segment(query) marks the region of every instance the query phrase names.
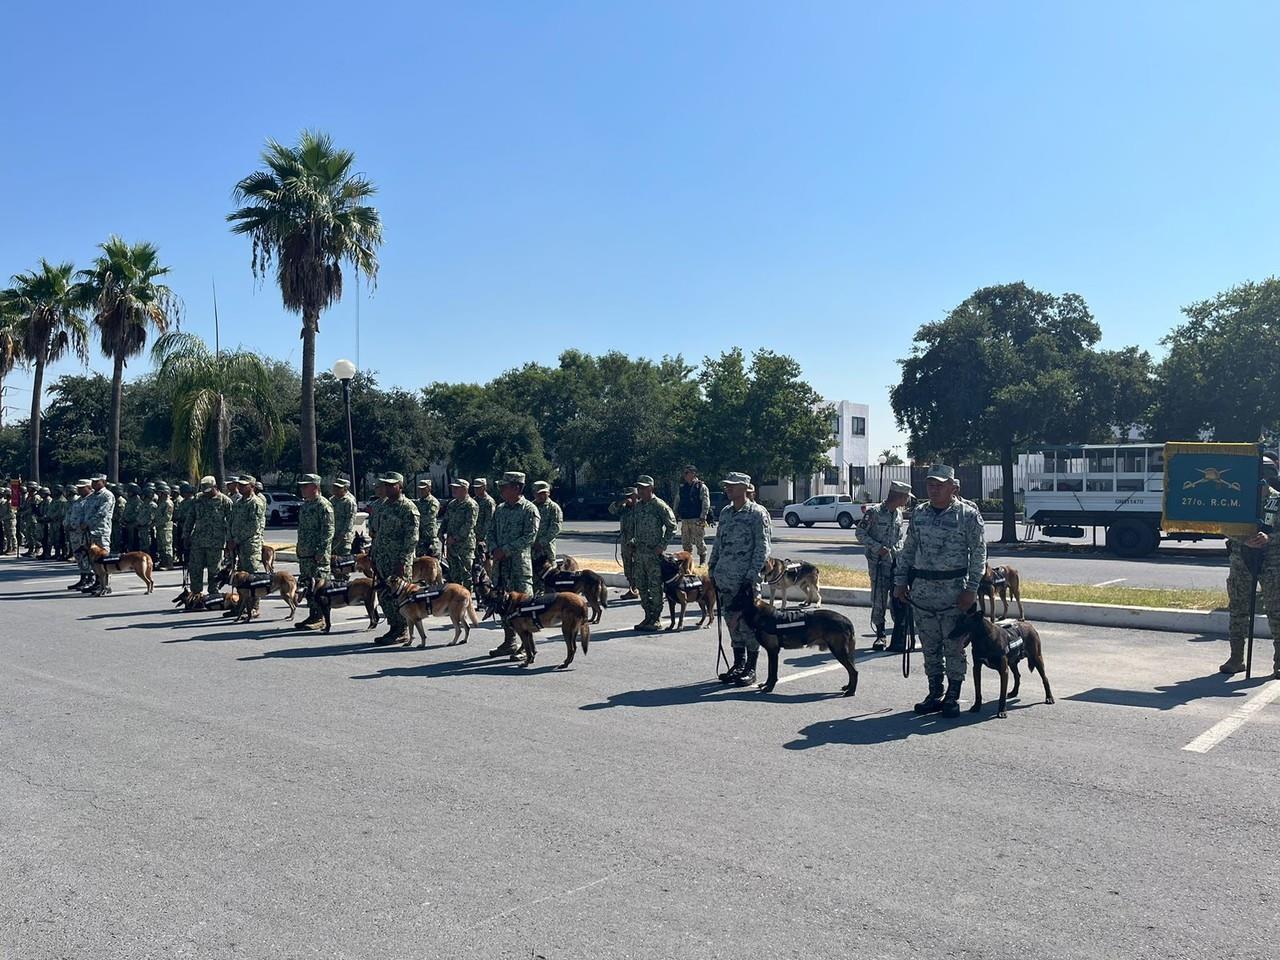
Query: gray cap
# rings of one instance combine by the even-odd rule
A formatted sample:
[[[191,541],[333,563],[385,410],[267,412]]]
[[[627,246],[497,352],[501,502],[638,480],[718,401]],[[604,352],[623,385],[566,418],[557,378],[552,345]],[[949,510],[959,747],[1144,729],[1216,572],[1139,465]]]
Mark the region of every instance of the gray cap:
[[[428,478],[418,480],[416,484],[417,489],[430,489],[432,486],[432,479],[428,477]]]
[[[534,481],[532,486],[532,490],[535,494],[541,492],[549,492],[551,488],[549,483],[544,480]]]
[[[652,476],[646,475],[640,475],[636,481],[636,487],[651,487],[655,484]]]
[[[621,496],[626,497],[630,496],[634,496],[637,494],[637,490],[634,486],[624,487],[621,492]]]
[[[469,481],[463,478],[455,478],[450,485],[451,488],[462,488],[465,490],[469,485]]]
[[[909,483],[895,480],[891,481],[889,491],[890,495],[895,494],[904,494],[910,496],[912,493],[912,489]]]
[[[751,486],[751,476],[742,472],[734,471],[726,474],[724,478],[721,482],[722,485],[736,485]]]
[[[946,482],[956,480],[955,470],[951,466],[939,464],[930,468],[927,479]]]
[[[526,483],[526,477],[525,473],[518,471],[505,471],[501,478],[500,485],[519,484],[522,486]]]
[[[332,482],[332,486],[345,489],[349,487],[349,481],[342,478],[335,478]]]
[[[304,474],[299,477],[297,483],[298,486],[303,486],[313,484],[319,485],[322,481],[320,475],[308,473],[310,474]]]
[[[217,486],[216,479],[211,475],[206,475],[199,480],[199,487],[202,489],[206,489]]]
[[[77,489],[83,487],[87,487],[91,486],[91,480],[87,479],[76,480],[75,486]]]
[[[90,478],[92,482],[99,482],[97,481],[106,482],[107,477],[104,473],[97,473]]]
[[[378,483],[403,485],[404,481],[403,475],[398,472],[393,471],[385,474],[378,478]]]

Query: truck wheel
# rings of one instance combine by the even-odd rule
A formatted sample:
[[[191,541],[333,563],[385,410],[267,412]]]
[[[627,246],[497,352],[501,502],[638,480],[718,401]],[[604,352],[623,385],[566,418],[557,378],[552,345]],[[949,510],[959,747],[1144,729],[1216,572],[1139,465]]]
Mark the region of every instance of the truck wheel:
[[[839,526],[844,529],[848,529],[852,527],[855,521],[850,513],[840,513],[837,519]]]
[[[1160,537],[1157,529],[1149,522],[1133,519],[1119,520],[1107,528],[1106,543],[1109,550],[1117,555],[1125,557],[1138,557],[1145,556],[1155,551],[1159,545]]]
[[[805,521],[803,525],[807,528],[812,528],[815,522],[816,521]]]
[[[800,521],[798,515],[794,513],[787,513],[784,518],[787,526],[793,528],[799,526]]]

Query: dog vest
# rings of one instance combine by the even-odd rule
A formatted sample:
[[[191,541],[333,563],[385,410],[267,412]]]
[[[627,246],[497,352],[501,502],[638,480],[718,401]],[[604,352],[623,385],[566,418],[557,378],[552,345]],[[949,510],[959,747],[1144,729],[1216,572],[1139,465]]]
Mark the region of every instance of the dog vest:
[[[345,605],[349,600],[349,584],[339,584],[341,585],[326,586],[319,591],[319,594],[327,599],[331,605]]]
[[[991,582],[993,586],[999,586],[1004,585],[1007,581],[1007,572],[1005,567],[1001,566],[993,568]]]
[[[996,627],[1004,634],[1008,648],[1007,659],[1011,664],[1025,657],[1025,641],[1020,623],[1015,620],[1009,619],[996,622]]]
[[[795,577],[800,572],[802,565],[800,562],[793,561],[784,561],[784,575]]]
[[[402,608],[407,605],[420,601],[431,602],[445,591],[443,586],[433,586],[431,587],[420,588],[407,596],[398,603],[398,608]]]
[[[700,577],[691,575],[681,578],[679,582],[679,589],[686,593],[694,594],[701,590],[703,583]]]
[[[778,611],[774,615],[774,631],[782,631],[803,628],[806,624],[806,613],[801,610]]]
[[[254,589],[270,585],[273,575],[269,573],[253,573],[248,585],[249,589]]]
[[[224,607],[226,598],[221,594],[207,594],[204,599],[204,605],[206,610],[219,610]]]
[[[118,564],[122,555],[116,554],[104,557],[98,562],[105,566],[107,565]]]
[[[558,592],[575,592],[577,588],[577,581],[575,577],[571,576],[561,576],[559,575],[554,578],[553,583],[554,589]]]
[[[348,572],[354,569],[356,565],[356,560],[354,555],[348,555],[350,556],[338,557],[333,560],[333,568],[339,572]]]

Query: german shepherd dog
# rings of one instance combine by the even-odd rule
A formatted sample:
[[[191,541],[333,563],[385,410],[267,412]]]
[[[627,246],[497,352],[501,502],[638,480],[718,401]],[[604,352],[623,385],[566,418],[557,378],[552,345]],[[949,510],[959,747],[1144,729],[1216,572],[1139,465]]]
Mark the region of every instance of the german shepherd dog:
[[[782,559],[770,558],[765,563],[761,572],[770,590],[770,605],[775,604],[779,593],[782,598],[781,608],[785,610],[787,606],[787,595],[790,588],[797,587],[805,594],[801,605],[808,604],[821,605],[822,601],[819,586],[819,572],[817,566],[807,562],[794,562]]]
[[[726,607],[726,612],[740,612],[746,625],[753,630],[760,644],[768,652],[768,678],[760,687],[762,692],[772,692],[777,682],[780,649],[797,649],[810,646],[825,646],[847,670],[849,681],[842,689],[846,698],[855,695],[859,674],[854,664],[856,643],[853,625],[845,616],[828,609],[796,610],[788,612],[775,611],[771,603],[755,597],[752,585],[745,582]]]
[[[530,666],[537,655],[533,635],[537,630],[559,624],[567,650],[566,660],[555,669],[564,670],[575,660],[575,639],[580,643],[583,654],[587,653],[590,635],[587,601],[577,593],[558,593],[535,598],[525,593],[499,591],[487,578],[476,582],[487,614],[498,614],[520,641],[520,651],[511,655],[513,660],[523,657],[522,667]]]
[[[717,599],[716,587],[709,574],[697,575],[693,573],[693,559],[691,554],[685,551],[679,551],[673,554],[663,554],[660,558],[661,575],[663,580],[663,590],[668,604],[670,621],[667,632],[677,629],[676,605],[679,604],[678,629],[682,630],[688,603],[698,603],[701,613],[696,629],[710,624],[714,618]]]
[[[411,576],[412,580],[420,584],[433,585],[438,585],[443,583],[442,569],[440,560],[436,557],[424,555],[415,558],[412,567]]]
[[[324,618],[324,633],[331,633],[331,610],[335,607],[363,605],[369,618],[369,624],[366,630],[374,629],[380,620],[376,604],[376,589],[372,578],[354,577],[342,583],[333,584],[323,581],[313,584],[309,592],[310,597]]]
[[[261,550],[261,561],[265,569],[269,573],[274,573],[274,567],[275,549],[268,545],[264,544]]]
[[[567,572],[551,568],[543,576],[543,588],[546,593],[568,592],[583,596],[591,607],[590,624],[597,624],[600,620],[604,609],[608,604],[608,589],[601,575],[589,569],[578,570]]]
[[[1031,671],[1039,671],[1044,688],[1046,705],[1055,703],[1045,672],[1041,640],[1035,626],[1026,620],[989,621],[976,604],[960,617],[948,638],[953,640],[964,637],[964,645],[973,645],[974,702],[969,712],[976,713],[981,710],[982,702],[980,674],[983,664],[1000,673],[1000,695],[997,718],[1006,718],[1008,674],[1012,669],[1015,684],[1009,695],[1016,697],[1020,687],[1019,661],[1025,658]]]
[[[985,611],[987,599],[990,603],[989,618],[995,622],[995,594],[997,590],[1003,605],[1002,618],[1008,617],[1009,609],[1009,593],[1013,596],[1018,608],[1018,620],[1026,619],[1020,594],[1020,576],[1018,571],[1010,566],[1001,566],[993,567],[987,565],[978,586],[978,601],[980,609]]]
[[[149,553],[139,551],[124,553],[113,557],[102,545],[90,544],[87,549],[97,581],[97,587],[91,592],[95,596],[104,596],[112,593],[109,585],[110,573],[132,572],[145,583],[147,595],[152,593],[154,588],[153,574],[154,562]]]
[[[475,610],[471,593],[459,584],[451,583],[438,587],[424,587],[416,582],[402,578],[392,578],[387,585],[395,594],[400,613],[408,620],[409,630],[404,646],[411,647],[414,629],[419,633],[421,649],[425,647],[425,629],[423,622],[428,616],[448,614],[455,631],[449,645],[464,644],[468,641],[471,625],[479,622]]]
[[[579,562],[573,557],[569,555],[558,555],[553,562],[549,560],[544,556],[540,556],[534,560],[534,567],[533,571],[535,581],[542,582],[545,578],[548,572],[552,570],[565,573],[577,572],[580,568]]]
[[[228,609],[233,615],[233,622],[247,622],[255,617],[258,603],[263,597],[275,594],[284,600],[289,609],[286,619],[290,621],[294,619],[298,603],[298,593],[296,579],[293,574],[283,571],[262,575],[238,571],[230,579],[230,595],[228,599]]]

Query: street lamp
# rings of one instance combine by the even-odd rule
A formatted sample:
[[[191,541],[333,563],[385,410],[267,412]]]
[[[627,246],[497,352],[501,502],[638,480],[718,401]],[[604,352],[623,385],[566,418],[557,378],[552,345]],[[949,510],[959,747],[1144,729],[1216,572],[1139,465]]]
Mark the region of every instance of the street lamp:
[[[883,502],[883,491],[884,469],[888,459],[886,455],[882,453],[877,458],[877,463],[879,467],[879,480],[880,494],[879,499]]]
[[[355,468],[350,396],[351,382],[356,372],[356,366],[348,359],[339,359],[334,364],[332,369],[333,375],[342,383],[347,430],[350,475],[353,496],[359,498]]]

